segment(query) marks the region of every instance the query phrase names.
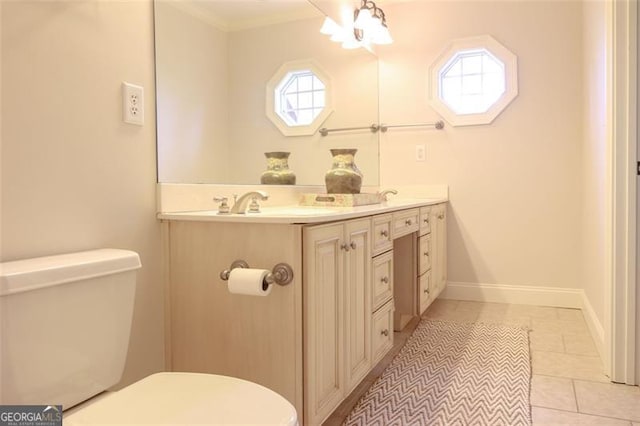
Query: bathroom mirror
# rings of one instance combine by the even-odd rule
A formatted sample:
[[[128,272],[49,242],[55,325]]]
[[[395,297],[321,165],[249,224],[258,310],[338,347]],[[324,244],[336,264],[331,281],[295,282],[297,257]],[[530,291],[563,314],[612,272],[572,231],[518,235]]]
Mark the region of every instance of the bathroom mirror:
[[[155,19],[158,181],[167,183],[259,184],[262,172],[266,170],[265,152],[278,151],[290,152],[289,167],[296,175],[296,185],[324,185],[324,175],[331,166],[330,148],[358,148],[355,161],[364,175],[363,185],[378,185],[379,175],[378,134],[365,130],[334,132],[323,138],[319,132],[300,136],[285,136],[266,115],[267,83],[284,63],[309,60],[319,65],[330,77],[333,111],[319,126],[330,128],[366,127],[378,122],[378,65],[376,56],[364,49],[346,50],[319,32],[325,15],[307,0],[217,0],[209,1],[187,0],[155,0]]]

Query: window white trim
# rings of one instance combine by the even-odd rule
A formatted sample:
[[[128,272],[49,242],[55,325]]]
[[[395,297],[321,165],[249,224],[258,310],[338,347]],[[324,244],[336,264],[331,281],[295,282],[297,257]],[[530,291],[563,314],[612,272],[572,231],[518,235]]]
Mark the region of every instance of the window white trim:
[[[281,132],[286,136],[296,136],[313,135],[333,111],[332,100],[331,80],[327,73],[322,70],[319,65],[312,60],[299,60],[284,63],[274,74],[266,86],[266,102],[265,107],[266,115]],[[288,74],[294,72],[302,71],[305,70],[310,70],[324,85],[325,106],[310,124],[291,126],[280,116],[276,110],[276,96],[275,91]]]
[[[492,122],[518,94],[517,57],[505,47],[489,35],[473,37],[453,40],[440,54],[429,69],[429,99],[431,106],[453,126],[488,124]],[[440,71],[449,64],[452,58],[462,51],[483,49],[485,50],[504,64],[505,82],[505,91],[484,113],[458,114],[441,98],[440,87]]]

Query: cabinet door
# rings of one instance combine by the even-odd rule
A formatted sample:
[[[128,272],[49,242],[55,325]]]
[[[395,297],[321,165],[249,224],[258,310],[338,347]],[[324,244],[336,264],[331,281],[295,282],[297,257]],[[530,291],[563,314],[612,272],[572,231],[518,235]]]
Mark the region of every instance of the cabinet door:
[[[433,266],[433,277],[434,297],[443,290],[447,280],[447,252],[446,233],[447,229],[446,208],[446,204],[439,204],[433,209],[432,226],[432,244],[434,257]]]
[[[391,300],[375,312],[372,316],[372,350],[375,364],[376,363],[381,360],[393,346],[394,339],[393,324],[393,300]]]
[[[432,236],[433,235],[429,234],[424,236],[419,237],[419,250],[418,254],[419,258],[419,275],[423,274],[427,271],[432,268]]]
[[[374,258],[372,261],[372,310],[374,311],[380,307],[393,297],[393,280],[394,276],[393,265],[393,252],[388,252]]]
[[[432,289],[432,271],[427,271],[419,277],[419,312],[421,316],[433,300],[431,295]]]
[[[344,373],[344,333],[344,307],[344,251],[343,224],[329,226],[321,226],[304,229],[304,283],[305,356],[304,390],[305,424],[319,424],[339,405],[345,394]]]
[[[345,250],[346,254],[345,269],[345,362],[345,389],[348,394],[364,377],[368,372],[371,366],[370,320],[371,316],[371,282],[370,278],[371,264],[371,223],[369,219],[345,222]]]

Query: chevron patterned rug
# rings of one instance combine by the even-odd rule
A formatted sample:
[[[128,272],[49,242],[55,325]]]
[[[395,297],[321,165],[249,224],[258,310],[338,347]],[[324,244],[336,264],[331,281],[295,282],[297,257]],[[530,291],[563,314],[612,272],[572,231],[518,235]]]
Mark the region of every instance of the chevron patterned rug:
[[[347,418],[344,424],[373,426],[458,425],[462,426],[531,425],[530,401],[530,359],[528,329],[497,324],[469,323],[423,319],[397,356],[357,404]]]

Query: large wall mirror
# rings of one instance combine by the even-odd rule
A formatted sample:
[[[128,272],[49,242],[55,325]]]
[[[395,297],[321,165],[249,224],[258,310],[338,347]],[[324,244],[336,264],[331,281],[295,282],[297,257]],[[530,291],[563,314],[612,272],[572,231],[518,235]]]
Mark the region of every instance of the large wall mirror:
[[[379,185],[379,158],[378,135],[367,130],[332,133],[325,137],[319,133],[286,135],[275,125],[266,112],[269,83],[285,63],[308,62],[316,64],[328,77],[333,112],[322,118],[321,127],[334,128],[365,127],[378,122],[378,60],[373,54],[363,49],[350,50],[344,49],[319,32],[325,15],[307,0],[181,0],[177,1],[155,0],[158,180],[163,183],[258,184],[267,164],[265,152],[281,151],[290,152],[289,166],[296,174],[297,185],[323,185],[325,172],[331,167],[331,148],[357,148],[356,163],[364,174],[363,185]]]

